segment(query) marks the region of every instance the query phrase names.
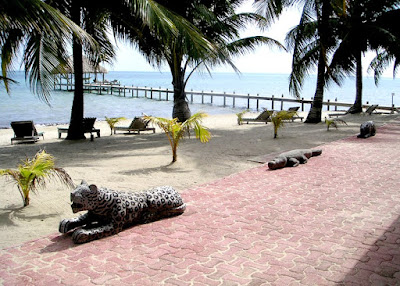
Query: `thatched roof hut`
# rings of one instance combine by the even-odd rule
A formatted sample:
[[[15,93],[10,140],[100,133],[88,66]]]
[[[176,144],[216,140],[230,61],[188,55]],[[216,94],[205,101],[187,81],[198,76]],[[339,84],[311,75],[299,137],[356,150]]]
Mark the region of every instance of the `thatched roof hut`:
[[[98,65],[96,69],[93,64],[90,62],[88,58],[84,57],[83,58],[82,62],[83,66],[83,73],[100,73],[104,74],[108,72],[107,69],[102,66]],[[67,74],[74,74],[73,65],[73,59],[71,56],[68,60],[68,63],[69,67],[65,69]],[[55,70],[54,68],[53,74],[60,74],[59,70],[61,69],[56,68]]]
[[[71,56],[68,60],[69,66],[65,69],[65,73],[60,73],[61,68],[55,68],[53,72],[54,76],[54,89],[62,90],[65,86],[67,90],[72,90],[74,85],[74,80],[73,73],[74,75],[73,64],[73,59]],[[83,66],[83,78],[85,83],[90,83],[91,81],[105,81],[104,75],[108,72],[107,69],[99,65],[95,68],[93,64],[89,60],[88,58],[84,57],[82,62]],[[99,73],[101,75],[101,79],[99,80],[98,77]]]

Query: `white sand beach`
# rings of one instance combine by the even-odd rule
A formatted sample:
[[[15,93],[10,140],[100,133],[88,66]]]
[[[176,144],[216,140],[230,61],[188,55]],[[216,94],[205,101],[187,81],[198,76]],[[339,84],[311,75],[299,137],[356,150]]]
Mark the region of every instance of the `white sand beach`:
[[[92,184],[122,191],[138,191],[162,185],[170,185],[181,191],[254,167],[282,152],[294,149],[320,146],[332,141],[358,134],[360,123],[372,119],[378,127],[398,117],[398,114],[388,115],[347,115],[342,117],[348,125],[340,125],[338,129],[327,131],[325,123],[315,124],[305,124],[298,121],[286,124],[280,131],[277,139],[273,139],[273,125],[258,123],[237,125],[235,113],[228,115],[215,115],[205,118],[204,123],[211,131],[212,137],[209,143],[203,144],[193,137],[184,139],[178,150],[178,162],[171,164],[172,156],[167,137],[158,128],[155,134],[151,133],[139,135],[125,135],[121,133],[110,136],[110,130],[106,122],[96,122],[95,127],[101,129],[101,137],[93,140],[67,141],[58,139],[57,126],[36,126],[39,132],[45,132],[45,139],[33,144],[21,144],[11,145],[10,140],[13,135],[12,129],[0,129],[0,169],[15,168],[22,159],[33,156],[39,149],[44,149],[55,157],[57,166],[65,169],[78,185],[83,179]],[[69,196],[71,190],[52,181],[44,188],[31,195],[31,204],[24,208],[21,197],[15,185],[3,177],[0,182],[0,248],[11,247],[58,231],[58,224],[61,219],[73,216],[70,206]],[[131,120],[126,120],[119,125],[128,125]]]

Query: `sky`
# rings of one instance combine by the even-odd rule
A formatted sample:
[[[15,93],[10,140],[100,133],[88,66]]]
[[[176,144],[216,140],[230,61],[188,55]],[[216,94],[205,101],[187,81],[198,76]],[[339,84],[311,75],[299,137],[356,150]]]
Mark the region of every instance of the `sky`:
[[[242,73],[290,73],[291,63],[291,55],[288,53],[277,48],[272,48],[265,46],[259,46],[254,52],[234,59],[234,63]],[[128,44],[119,42],[117,45],[117,57],[112,66],[105,66],[110,71],[158,71],[158,68],[153,68],[136,49]],[[279,21],[273,24],[270,29],[262,32],[254,26],[250,26],[242,33],[242,37],[261,35],[269,37],[279,41],[284,45],[284,39],[287,32],[299,22],[300,16],[300,12],[295,9],[291,9],[284,14]],[[215,72],[234,72],[230,66],[219,66],[212,70]],[[240,12],[250,12],[254,11],[251,6],[252,1],[247,1],[244,6],[240,9]],[[166,66],[161,68],[162,71],[169,71]]]
[[[289,74],[291,71],[291,62],[292,56],[290,53],[274,48],[268,47],[264,45],[259,47],[254,51],[249,54],[234,58],[234,63],[242,73],[272,73]],[[138,51],[136,48],[128,44],[119,42],[117,45],[117,57],[112,66],[104,65],[110,71],[159,71],[160,69],[152,67]],[[301,11],[297,6],[283,12],[279,19],[267,30],[261,32],[256,26],[250,26],[242,33],[242,37],[261,35],[269,37],[276,40],[285,45],[284,39],[288,31],[299,23]],[[367,71],[367,66],[374,56],[371,52],[365,55],[363,62],[363,72],[364,76],[373,76],[373,74]],[[248,0],[237,12],[252,12],[255,10],[252,6],[253,0]],[[214,68],[211,72],[234,72],[232,68],[228,66],[220,66]],[[392,77],[392,69],[389,67],[383,74],[384,77]],[[169,71],[168,66],[163,66],[160,71]]]

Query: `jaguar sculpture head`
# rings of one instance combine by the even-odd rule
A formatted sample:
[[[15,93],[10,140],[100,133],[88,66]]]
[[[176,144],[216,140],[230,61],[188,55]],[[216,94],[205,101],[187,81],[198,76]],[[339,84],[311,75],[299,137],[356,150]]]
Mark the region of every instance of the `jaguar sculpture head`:
[[[84,181],[82,181],[80,185],[77,186],[73,192],[71,192],[70,198],[72,203],[71,206],[73,213],[76,213],[82,211],[95,209],[98,206],[99,202],[99,193],[97,187],[94,185],[89,185]]]

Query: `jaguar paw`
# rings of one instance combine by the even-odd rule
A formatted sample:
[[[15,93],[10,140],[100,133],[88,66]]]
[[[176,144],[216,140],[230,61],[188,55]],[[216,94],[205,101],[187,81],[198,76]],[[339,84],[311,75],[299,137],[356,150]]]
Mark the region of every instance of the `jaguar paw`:
[[[59,227],[59,232],[62,233],[66,233],[73,229],[74,227],[74,223],[73,219],[64,219],[60,222]]]
[[[87,242],[93,240],[92,238],[91,240],[90,232],[87,230],[82,229],[78,229],[73,232],[72,239],[74,243],[79,244]]]

